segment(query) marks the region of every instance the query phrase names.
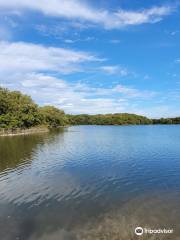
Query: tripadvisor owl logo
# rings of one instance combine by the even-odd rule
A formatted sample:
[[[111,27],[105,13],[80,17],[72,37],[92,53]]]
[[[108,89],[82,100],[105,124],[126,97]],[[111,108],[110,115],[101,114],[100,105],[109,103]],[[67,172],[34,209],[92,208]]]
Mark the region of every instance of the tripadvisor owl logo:
[[[139,236],[141,236],[143,233],[143,228],[141,227],[136,227],[135,230],[135,234]]]

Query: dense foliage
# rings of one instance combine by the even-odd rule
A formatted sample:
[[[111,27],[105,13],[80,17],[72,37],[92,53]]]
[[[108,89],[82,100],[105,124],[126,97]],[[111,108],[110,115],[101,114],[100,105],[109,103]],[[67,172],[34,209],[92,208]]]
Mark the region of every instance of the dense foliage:
[[[153,124],[180,124],[180,117],[175,117],[177,118],[165,118],[155,119],[151,120],[153,121]]]
[[[48,106],[40,107],[36,104],[33,101],[29,96],[23,94],[18,91],[9,91],[8,89],[0,88],[0,129],[18,129],[16,128],[24,129],[37,126],[43,125],[47,126],[51,128],[55,128],[60,126],[71,125],[126,125],[133,124],[137,125],[144,124],[180,124],[180,117],[174,118],[149,119],[146,117],[134,114],[123,113],[90,115],[85,114],[77,115],[66,115],[63,110],[61,110],[52,106]]]
[[[172,118],[151,119],[150,119],[146,117],[134,114],[122,113],[116,113],[114,114],[107,114],[101,115],[103,114],[93,115],[82,114],[80,115],[68,115],[69,123],[72,125],[137,125],[144,124],[142,125],[151,124],[180,124],[180,117]]]
[[[123,113],[118,113],[114,114],[110,114],[100,115],[102,114],[94,115],[84,115],[86,114],[80,115],[69,115],[69,122],[73,125],[80,125],[78,124],[85,125],[125,125],[136,124],[134,125],[145,124],[152,124],[152,120],[149,119],[145,117],[133,114]]]
[[[24,129],[41,125],[46,125],[49,127],[55,127],[64,125],[67,123],[67,119],[64,113],[64,111],[58,109],[52,106],[41,107],[41,108],[36,104],[33,101],[29,96],[19,93],[21,92],[15,91],[10,91],[6,89],[2,88],[0,88],[0,128],[7,129],[15,129],[17,128]]]
[[[38,111],[38,107],[32,100],[29,96],[24,95],[17,91],[13,91],[11,92],[6,89],[0,88],[0,127],[3,128],[27,128],[40,124],[40,120]]]
[[[42,121],[44,124],[48,124],[49,127],[55,128],[59,126],[63,126],[68,124],[68,119],[63,110],[58,109],[52,106],[43,106],[45,107],[40,107],[39,110],[41,117]]]

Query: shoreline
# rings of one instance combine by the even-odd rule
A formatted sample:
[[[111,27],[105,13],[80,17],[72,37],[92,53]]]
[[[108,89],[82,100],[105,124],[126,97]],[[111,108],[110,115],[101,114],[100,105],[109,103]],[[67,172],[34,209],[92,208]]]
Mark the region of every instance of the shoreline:
[[[39,127],[34,128],[24,129],[8,130],[0,131],[0,137],[13,136],[26,135],[40,133],[45,133],[49,132],[49,128],[47,127]]]
[[[50,130],[50,128],[44,126],[42,127],[35,127],[27,129],[23,129],[9,130],[0,130],[0,137],[15,136],[29,135],[31,134],[48,133]],[[180,124],[128,124],[116,125],[118,124],[111,125],[107,125],[101,124],[103,125],[95,124],[77,124],[75,125],[59,126],[59,127],[55,129],[64,128],[64,127],[81,126],[117,126],[115,127],[120,126],[151,126],[164,125],[162,126],[169,125],[180,125]]]

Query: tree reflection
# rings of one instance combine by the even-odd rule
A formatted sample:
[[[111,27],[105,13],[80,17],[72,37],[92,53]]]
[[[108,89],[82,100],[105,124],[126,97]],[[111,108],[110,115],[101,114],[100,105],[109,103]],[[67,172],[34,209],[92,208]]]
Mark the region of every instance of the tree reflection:
[[[28,162],[32,161],[33,154],[35,153],[38,147],[47,143],[50,144],[55,141],[57,137],[60,133],[63,134],[65,130],[66,129],[62,128],[55,131],[51,131],[48,133],[44,133],[16,136],[0,137],[0,172],[1,172],[7,169],[11,169],[16,168],[16,167],[24,162]]]

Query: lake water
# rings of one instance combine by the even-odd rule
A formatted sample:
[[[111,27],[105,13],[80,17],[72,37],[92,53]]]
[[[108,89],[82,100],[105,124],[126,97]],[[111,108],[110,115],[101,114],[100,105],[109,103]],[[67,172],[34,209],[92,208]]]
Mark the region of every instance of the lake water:
[[[0,240],[100,240],[161,239],[180,239],[180,125],[157,125],[155,126],[78,126],[66,128],[60,131],[26,136],[0,137]],[[174,229],[173,234],[163,234],[155,235],[145,234],[141,237],[135,236],[134,229],[138,226],[154,229],[161,228]]]

